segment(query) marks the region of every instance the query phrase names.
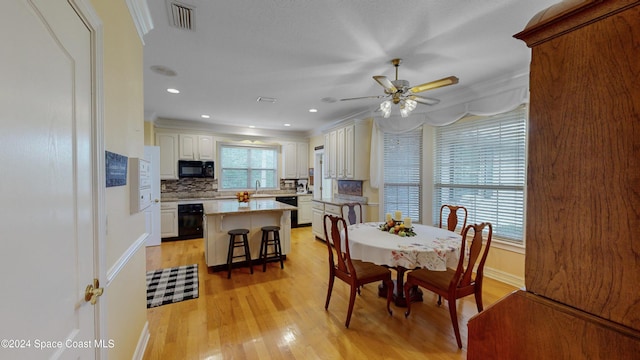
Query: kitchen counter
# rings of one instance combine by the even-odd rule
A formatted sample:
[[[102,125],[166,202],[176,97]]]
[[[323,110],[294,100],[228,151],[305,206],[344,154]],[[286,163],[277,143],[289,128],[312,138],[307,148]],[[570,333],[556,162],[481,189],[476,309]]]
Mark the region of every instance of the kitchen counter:
[[[313,199],[312,202],[312,232],[315,237],[324,240],[325,235],[324,232],[324,215],[328,214],[336,216],[341,216],[341,205],[348,203],[362,203],[363,219],[367,219],[367,197],[351,196],[335,196],[331,198]]]
[[[333,198],[312,199],[312,202],[313,201],[326,204],[337,205],[339,206],[343,204],[350,203],[359,203],[365,205],[367,204],[367,199],[365,198],[360,198],[356,199],[339,197],[331,197]]]
[[[259,259],[262,233],[261,228],[265,226],[271,226],[275,225],[280,227],[280,236],[282,252],[286,260],[286,254],[290,252],[291,246],[291,211],[297,209],[297,207],[278,202],[270,199],[254,199],[249,201],[246,207],[239,204],[237,200],[217,200],[203,201],[204,213],[204,223],[205,259],[208,267],[212,267],[214,271],[225,270],[229,241],[228,230],[241,228],[249,230],[248,238],[251,257],[254,262]],[[233,266],[244,266],[244,264],[236,264]]]
[[[213,196],[201,196],[197,194],[193,195],[189,194],[179,194],[175,195],[171,195],[165,195],[161,196],[161,201],[166,202],[193,203],[197,202],[201,202],[213,200],[227,200],[236,199],[236,196],[233,194]],[[307,193],[290,193],[260,193],[256,196],[255,194],[250,195],[250,198],[256,199],[269,198],[282,197],[295,196],[314,195]]]
[[[297,207],[278,202],[271,199],[253,199],[248,202],[246,206],[241,206],[237,200],[224,200],[204,201],[203,203],[205,215],[236,214],[239,213],[258,212],[273,211],[296,210]]]

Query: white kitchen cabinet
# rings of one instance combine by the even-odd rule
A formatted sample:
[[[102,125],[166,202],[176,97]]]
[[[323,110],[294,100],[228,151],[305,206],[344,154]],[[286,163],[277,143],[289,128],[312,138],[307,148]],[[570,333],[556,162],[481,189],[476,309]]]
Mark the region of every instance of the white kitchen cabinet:
[[[156,133],[156,140],[155,144],[160,147],[160,179],[178,179],[177,167],[178,153],[178,135],[169,133]]]
[[[355,152],[356,145],[355,142],[356,137],[355,134],[356,125],[351,125],[344,128],[344,136],[342,153],[344,170],[343,173],[345,178],[350,179],[354,179],[356,178],[355,174],[357,169],[356,165]],[[364,156],[360,160],[368,165],[370,157]],[[368,178],[370,174],[366,173],[364,178]],[[362,169],[359,172],[360,179],[362,179],[361,173]],[[370,131],[369,129],[368,139],[370,139]],[[367,165],[366,169],[367,173],[369,168]],[[370,145],[370,140],[366,142]]]
[[[298,198],[298,224],[308,224],[312,223],[312,195],[299,195]]]
[[[319,238],[324,240],[325,235],[324,234],[323,222],[324,214],[324,203],[315,201],[312,201],[312,232],[315,237]]]
[[[282,162],[283,166],[282,177],[284,179],[297,179],[308,178],[308,165],[309,147],[308,143],[300,143],[292,142],[283,144],[282,149]]]
[[[214,160],[214,141],[213,136],[205,135],[179,134],[179,160],[199,160],[203,161],[210,160]]]
[[[324,215],[328,214],[340,217],[341,215],[340,206],[332,204],[325,203],[318,201],[312,201],[312,233],[317,237],[325,241],[324,226]]]
[[[322,173],[323,178],[331,178],[330,159],[332,151],[331,147],[329,146],[331,145],[330,140],[330,133],[326,133],[325,135],[324,133],[324,154],[323,167],[322,165],[323,171],[323,175]]]
[[[325,178],[336,178],[337,174],[336,170],[337,166],[337,161],[336,163],[337,155],[337,131],[335,130],[328,133],[325,137],[325,146],[324,144],[325,153],[326,167]]]
[[[177,202],[161,202],[161,237],[164,238],[170,237],[174,237],[179,235],[178,230],[178,206]]]
[[[297,153],[297,166],[298,178],[305,179],[309,177],[309,143],[296,143]]]
[[[325,135],[325,152],[330,154],[328,161],[329,165],[324,177],[329,177],[339,179],[348,179],[365,180],[369,178],[370,141],[372,121],[368,120],[360,120],[346,126],[333,130]]]
[[[336,174],[336,178],[345,178],[346,169],[345,168],[346,165],[345,160],[345,128],[341,128],[336,131],[336,158],[335,162],[336,164],[336,168],[335,172]]]

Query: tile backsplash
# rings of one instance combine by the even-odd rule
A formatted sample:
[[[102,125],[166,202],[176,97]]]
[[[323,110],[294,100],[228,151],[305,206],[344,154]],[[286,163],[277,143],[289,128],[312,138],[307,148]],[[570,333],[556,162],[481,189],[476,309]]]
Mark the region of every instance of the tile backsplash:
[[[218,192],[218,180],[209,178],[185,178],[176,180],[161,180],[161,194],[162,198],[214,198],[220,196],[233,194],[236,192],[222,191]],[[276,194],[283,193],[295,193],[297,188],[298,180],[280,179],[279,190],[261,190],[267,192]]]
[[[194,192],[213,191],[214,183],[217,185],[217,180],[209,178],[183,178],[185,179],[171,180],[161,180],[161,186],[162,192],[188,192],[192,191]]]

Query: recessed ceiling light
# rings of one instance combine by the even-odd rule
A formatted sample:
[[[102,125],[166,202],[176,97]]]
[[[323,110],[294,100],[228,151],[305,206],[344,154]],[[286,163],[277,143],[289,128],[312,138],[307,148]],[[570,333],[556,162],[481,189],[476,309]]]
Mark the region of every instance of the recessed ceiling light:
[[[255,126],[254,125],[250,125],[249,128],[255,128]]]
[[[210,118],[210,115],[204,114],[203,115],[202,113],[201,118],[208,119]]]
[[[317,109],[313,108],[309,109],[309,112],[312,113],[317,113],[318,111]]]
[[[286,127],[290,127],[291,125],[292,124],[285,123],[284,126]]]
[[[167,91],[168,92],[173,94],[177,94],[181,92],[180,91],[176,89],[172,88],[168,88]]]

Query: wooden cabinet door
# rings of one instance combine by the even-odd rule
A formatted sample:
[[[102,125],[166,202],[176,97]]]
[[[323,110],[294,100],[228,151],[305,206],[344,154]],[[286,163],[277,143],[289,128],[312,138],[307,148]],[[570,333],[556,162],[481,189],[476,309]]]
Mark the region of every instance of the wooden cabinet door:
[[[178,147],[178,136],[175,134],[156,134],[156,145],[160,147],[160,179],[178,179],[177,169]]]
[[[184,160],[197,160],[197,137],[193,135],[187,135],[179,134],[179,159]]]
[[[162,238],[178,236],[178,213],[177,204],[169,206],[163,204],[161,210],[161,236]]]
[[[199,160],[207,161],[211,161],[215,160],[214,141],[213,136],[203,135],[199,135],[197,138],[198,142],[197,143],[198,147],[197,151]]]
[[[296,155],[297,151],[297,147],[296,143],[285,143],[282,148],[282,160],[283,168],[282,177],[285,179],[297,179],[297,157]]]
[[[307,178],[309,177],[308,173],[309,169],[309,144],[305,143],[297,143],[297,152],[296,156],[297,160],[297,178]]]

